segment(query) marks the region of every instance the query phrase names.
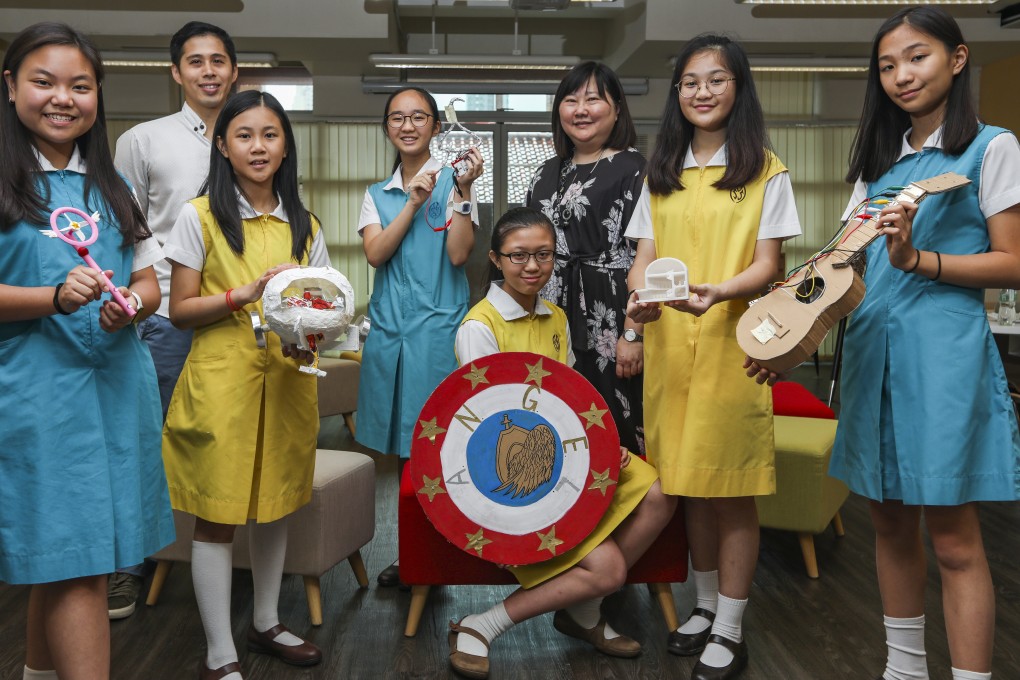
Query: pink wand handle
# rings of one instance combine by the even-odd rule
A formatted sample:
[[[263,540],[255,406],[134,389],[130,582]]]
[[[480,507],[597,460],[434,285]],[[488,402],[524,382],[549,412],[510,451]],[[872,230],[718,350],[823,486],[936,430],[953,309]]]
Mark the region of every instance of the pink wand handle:
[[[133,308],[105,274],[104,270],[98,265],[89,253],[87,248],[83,247],[77,247],[77,252],[90,267],[98,271],[105,283],[104,287],[111,295],[129,317],[133,317],[137,314]]]
[[[51,213],[50,222],[54,236],[73,246],[77,252],[90,267],[98,271],[104,282],[104,287],[130,318],[135,316],[136,312],[106,275],[102,269],[89,254],[87,246],[95,242],[98,236],[98,226],[92,216],[76,208],[70,207],[61,207]],[[79,223],[72,221],[70,226],[65,229],[78,233],[78,241],[69,234],[65,234],[58,223],[59,216],[65,213],[71,213],[83,218],[85,222],[91,229],[91,235],[86,238],[83,234]]]

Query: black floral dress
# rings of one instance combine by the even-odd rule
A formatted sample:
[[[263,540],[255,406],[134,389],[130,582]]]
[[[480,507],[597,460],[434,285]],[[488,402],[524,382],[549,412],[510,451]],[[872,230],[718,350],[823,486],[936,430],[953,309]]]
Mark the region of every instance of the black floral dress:
[[[546,214],[555,226],[557,255],[553,276],[541,292],[542,297],[560,306],[566,311],[576,358],[575,368],[599,390],[609,406],[620,434],[621,444],[634,453],[644,453],[642,394],[642,376],[624,379],[616,378],[616,347],[623,330],[628,289],[627,274],[634,260],[634,245],[623,236],[641,192],[646,161],[636,149],[629,149],[587,164],[576,165],[569,159],[551,158],[537,170],[531,181],[525,204]]]

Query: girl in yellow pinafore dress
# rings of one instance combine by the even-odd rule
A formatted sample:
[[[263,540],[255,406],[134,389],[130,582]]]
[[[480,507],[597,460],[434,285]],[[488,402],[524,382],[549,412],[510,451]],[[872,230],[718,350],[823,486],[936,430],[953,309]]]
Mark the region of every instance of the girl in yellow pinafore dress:
[[[178,327],[195,329],[192,347],[170,403],[163,438],[163,452],[173,508],[196,515],[192,560],[193,581],[209,649],[199,671],[200,678],[241,679],[229,616],[232,543],[235,526],[250,522],[250,547],[255,595],[254,622],[248,633],[248,647],[301,666],[319,662],[321,651],[282,628],[276,611],[287,540],[286,516],[310,501],[318,425],[316,378],[297,369],[308,354],[282,344],[276,334],[266,333],[266,347],[258,348],[249,312],[261,310],[261,295],[268,280],[282,269],[298,265],[327,266],[328,260],[319,224],[300,202],[296,177],[296,150],[289,122],[280,104],[269,94],[249,90],[230,98],[217,121],[213,136],[219,152],[212,155],[207,194],[186,204],[166,244],[165,252],[172,265],[170,318]]]
[[[763,116],[743,48],[722,36],[701,36],[687,45],[676,66],[646,186],[626,235],[638,240],[637,255],[629,280],[630,289],[643,288],[645,267],[658,257],[674,257],[687,264],[691,299],[660,305],[631,302],[627,313],[645,325],[645,431],[648,458],[659,471],[664,493],[685,496],[687,532],[698,599],[691,617],[669,637],[668,650],[679,655],[701,655],[691,678],[731,678],[743,671],[748,659],[740,625],[758,554],[758,524],[754,497],[775,492],[773,419],[770,389],[746,378],[742,366],[745,356],[736,341],[735,327],[750,299],[775,277],[782,240],[801,233],[787,171],[769,149]]]
[[[485,678],[489,668],[488,645],[516,623],[554,610],[553,626],[561,633],[584,640],[605,654],[629,658],[641,653],[641,644],[614,631],[600,614],[602,598],[622,586],[627,570],[638,560],[675,512],[676,500],[662,493],[654,468],[621,447],[622,464],[616,492],[609,507],[590,535],[572,549],[546,561],[510,569],[523,587],[492,608],[450,624],[451,664],[454,670],[471,678]],[[531,351],[572,366],[574,359],[566,316],[562,309],[537,295],[551,277],[555,258],[555,232],[549,218],[535,209],[523,207],[507,211],[493,228],[489,258],[502,272],[504,281],[491,283],[487,296],[470,310],[457,332],[456,351],[460,365],[498,352]],[[527,256],[523,263],[514,261]]]

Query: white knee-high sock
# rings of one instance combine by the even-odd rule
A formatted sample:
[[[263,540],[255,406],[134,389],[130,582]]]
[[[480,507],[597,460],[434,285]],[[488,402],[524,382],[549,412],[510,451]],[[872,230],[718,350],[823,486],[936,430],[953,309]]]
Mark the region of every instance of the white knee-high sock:
[[[718,608],[712,628],[712,633],[737,642],[742,642],[742,617],[748,602],[747,599],[737,600],[718,594]],[[732,653],[726,648],[716,643],[709,643],[700,657],[700,661],[708,666],[719,667],[727,666],[734,658]]]
[[[692,568],[691,572],[695,584],[697,600],[695,606],[712,612],[717,612],[719,590],[718,570],[701,572]],[[699,614],[691,617],[678,628],[678,632],[689,635],[697,634],[709,628],[713,623]]]
[[[25,665],[23,671],[23,680],[59,680],[55,670],[38,670],[32,669]]]
[[[508,615],[502,601],[489,610],[480,614],[468,615],[459,624],[477,631],[491,643],[497,637],[515,625]],[[477,656],[488,657],[488,650],[484,645],[471,635],[461,633],[457,635],[457,650],[463,652]]]
[[[929,676],[926,663],[926,654],[924,650],[924,636],[925,616],[911,618],[896,618],[883,616],[887,642],[887,663],[883,678],[887,680],[928,680]]]
[[[992,676],[991,672],[979,672],[962,670],[952,667],[952,680],[991,680]]]
[[[230,624],[230,602],[232,567],[232,543],[192,542],[192,577],[199,611],[207,641],[208,650],[206,658],[207,667],[213,670],[238,660]],[[240,675],[235,673],[227,676],[224,680],[240,680]]]
[[[604,598],[599,597],[582,601],[565,608],[565,610],[572,619],[584,629],[590,629],[595,627],[601,619],[601,605]],[[619,633],[612,629],[607,621],[604,630],[604,638],[609,639],[619,637]]]
[[[286,518],[266,523],[249,522],[249,550],[251,561],[254,592],[253,625],[257,631],[264,632],[279,624],[278,605],[287,546],[288,530],[287,520]],[[285,631],[274,638],[275,642],[291,646],[301,645],[303,640]]]

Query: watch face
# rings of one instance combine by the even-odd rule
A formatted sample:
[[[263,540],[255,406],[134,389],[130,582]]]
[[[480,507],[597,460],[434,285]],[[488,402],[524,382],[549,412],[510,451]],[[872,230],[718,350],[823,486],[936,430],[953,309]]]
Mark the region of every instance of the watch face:
[[[631,329],[626,329],[624,332],[624,337],[626,341],[632,342],[636,340],[637,334],[635,330]]]

